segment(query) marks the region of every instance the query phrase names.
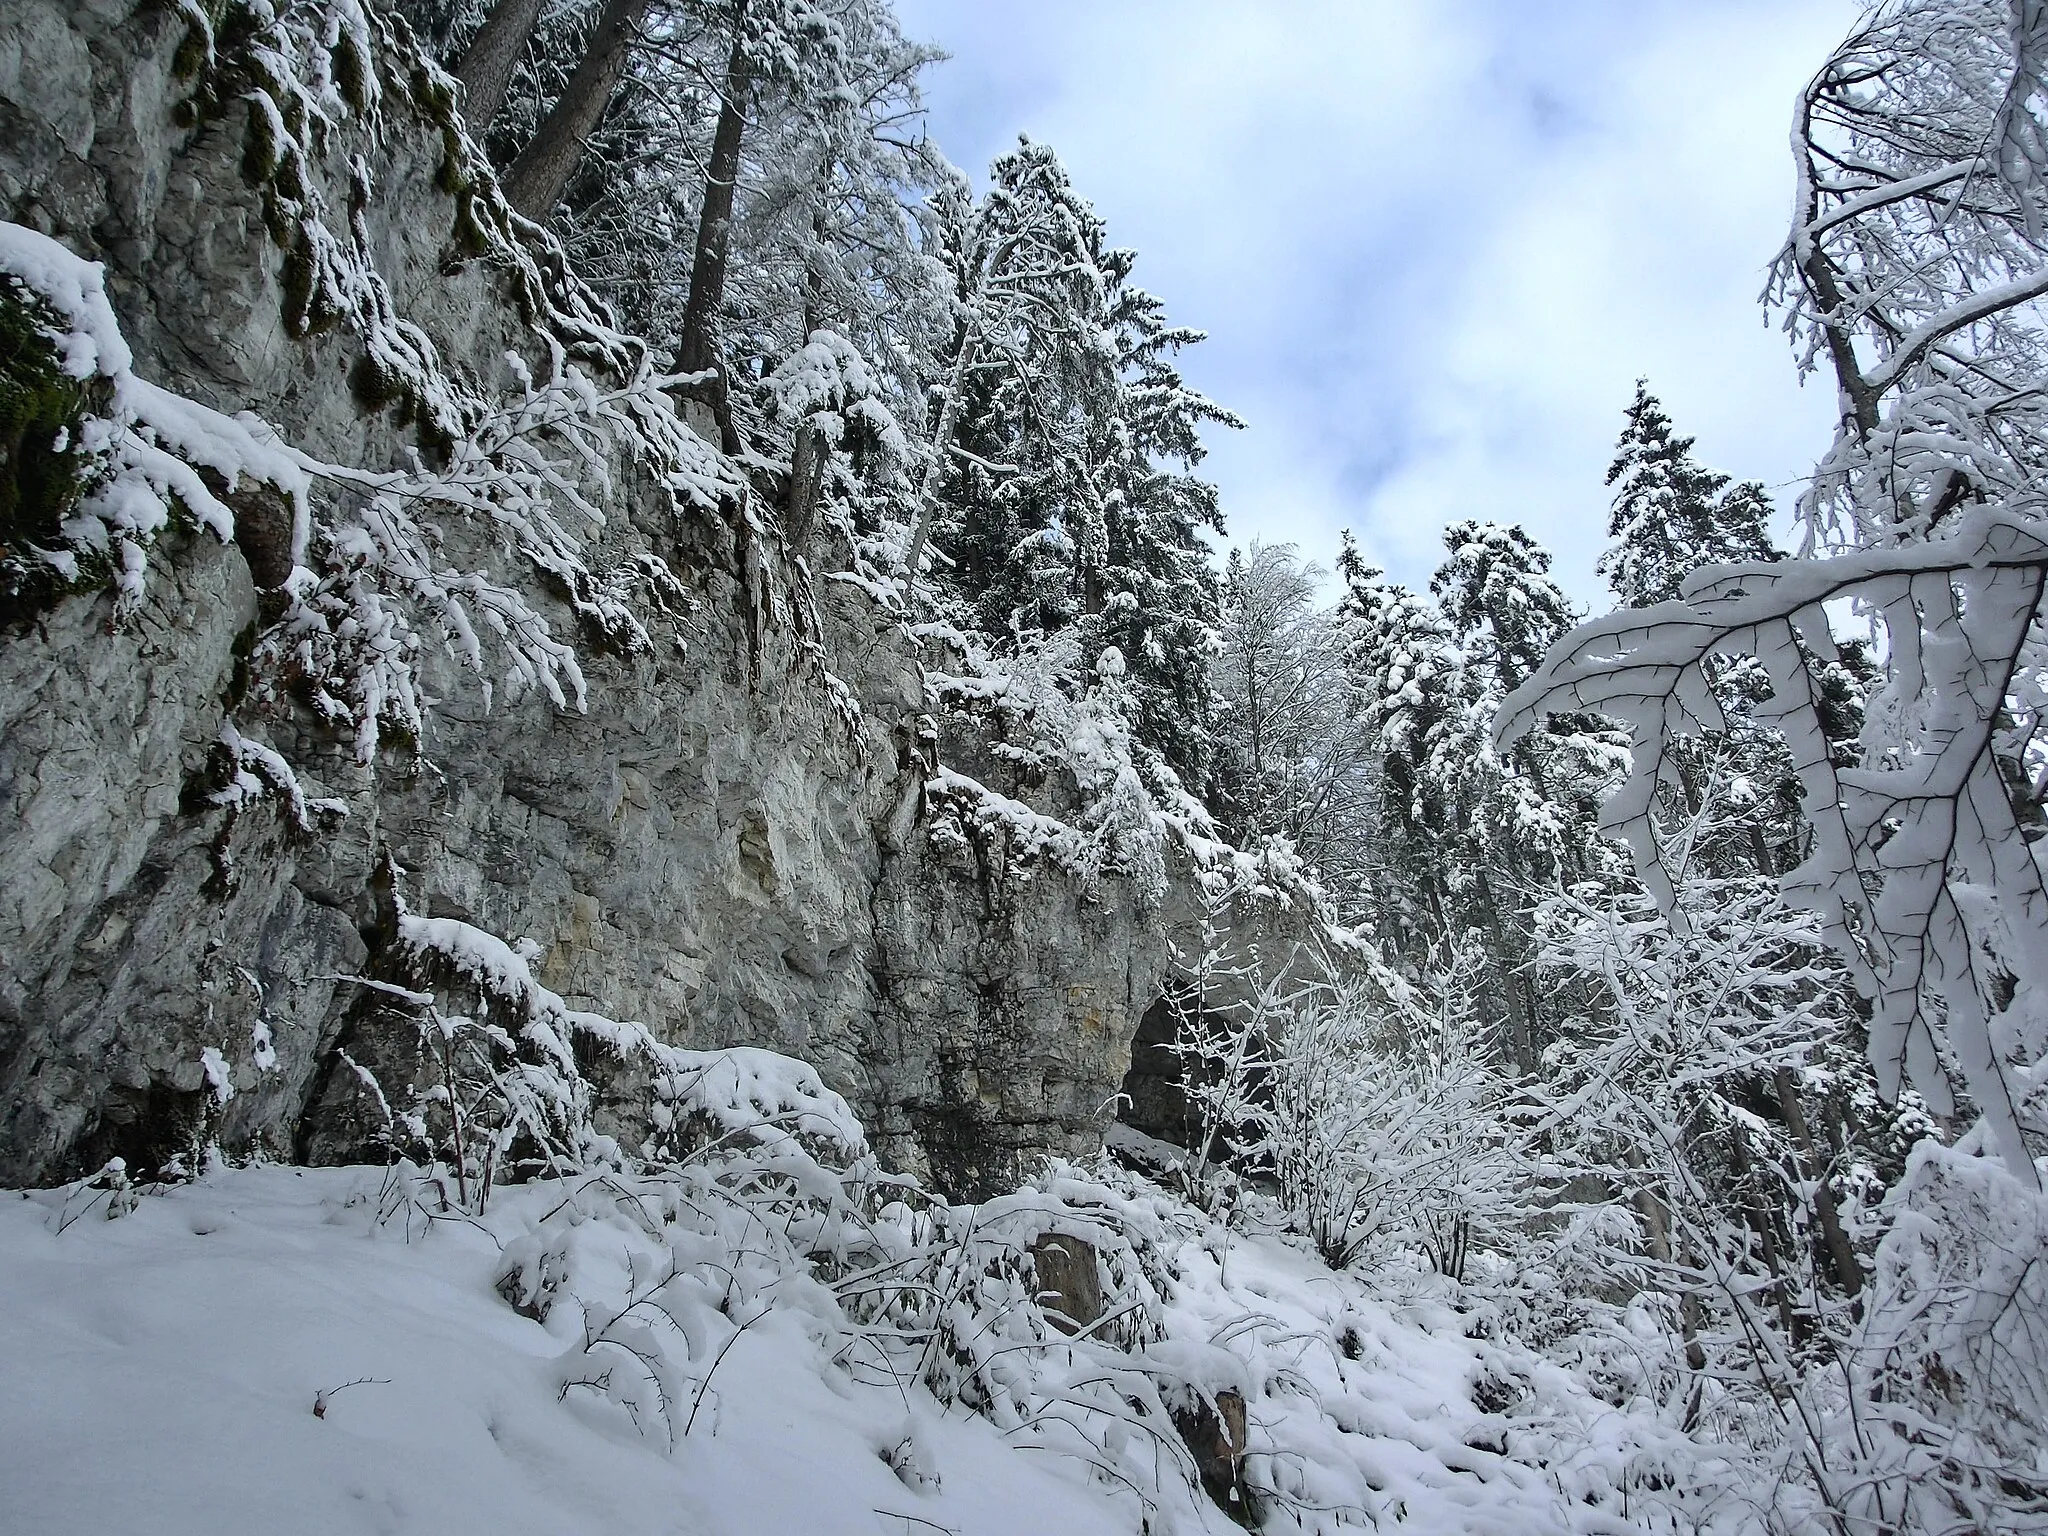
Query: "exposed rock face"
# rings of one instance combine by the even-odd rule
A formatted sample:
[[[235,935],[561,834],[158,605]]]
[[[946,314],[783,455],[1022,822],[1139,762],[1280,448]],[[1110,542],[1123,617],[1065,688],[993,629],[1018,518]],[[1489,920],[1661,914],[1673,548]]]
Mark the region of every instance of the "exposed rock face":
[[[1033,1153],[1092,1147],[1167,966],[1158,892],[1125,873],[1079,878],[1046,864],[1024,882],[996,882],[928,839],[924,787],[932,765],[919,661],[858,590],[821,582],[824,657],[862,704],[865,725],[849,731],[785,618],[751,658],[740,558],[717,519],[679,520],[619,463],[599,545],[608,561],[655,551],[689,581],[693,606],[652,624],[652,652],[586,655],[587,713],[529,700],[486,707],[474,681],[445,660],[426,667],[439,707],[419,754],[389,751],[370,769],[303,711],[249,712],[242,663],[276,572],[276,545],[252,526],[241,548],[190,535],[157,546],[142,612],[116,627],[106,597],[70,597],[26,631],[0,635],[0,1184],[77,1175],[117,1152],[148,1167],[205,1121],[228,1147],[345,1154],[352,1082],[336,1050],[367,1025],[351,977],[375,967],[380,936],[375,880],[388,854],[413,908],[534,941],[544,981],[577,1005],[646,1021],[674,1044],[763,1044],[808,1058],[862,1111],[883,1153],[963,1194],[1006,1182]],[[349,385],[362,349],[345,327],[301,337],[285,323],[287,266],[246,174],[243,115],[177,126],[189,88],[173,62],[187,29],[174,6],[116,0],[10,0],[0,11],[0,213],[101,262],[141,376],[225,411],[252,410],[326,461],[395,465],[410,435]],[[397,304],[454,369],[495,381],[523,331],[501,274],[456,248],[457,202],[436,185],[440,130],[391,101],[371,172],[367,241]],[[311,792],[344,800],[348,815],[305,834],[267,805],[230,813],[206,800],[221,725],[232,718],[291,759]],[[227,1061],[234,1094],[222,1105],[200,1062],[209,1046]],[[818,534],[811,563],[827,570],[837,557]],[[577,630],[567,608],[547,609],[561,634]]]

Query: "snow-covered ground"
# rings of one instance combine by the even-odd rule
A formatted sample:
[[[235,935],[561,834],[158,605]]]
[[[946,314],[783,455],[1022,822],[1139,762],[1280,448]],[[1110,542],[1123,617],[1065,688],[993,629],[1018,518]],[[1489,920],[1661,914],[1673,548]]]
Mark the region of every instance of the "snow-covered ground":
[[[653,1283],[657,1258],[689,1249],[682,1236],[601,1217],[617,1183],[545,1181],[498,1191],[482,1219],[427,1219],[382,1170],[273,1167],[217,1169],[107,1220],[108,1195],[91,1189],[0,1197],[0,1529],[10,1532],[325,1533],[843,1533],[874,1536],[1223,1531],[1235,1528],[1174,1470],[1172,1450],[1111,1427],[1093,1436],[1126,1469],[1149,1462],[1182,1493],[1146,1507],[1100,1468],[886,1371],[867,1370],[820,1321],[831,1309],[797,1285],[773,1305],[735,1308],[746,1327],[718,1332],[676,1306],[696,1368],[668,1375],[662,1411],[580,1383],[627,1359],[586,1350],[587,1329]],[[1225,1235],[1164,1196],[1126,1185],[1163,1224],[1160,1333],[1132,1355],[1156,1374],[1240,1385],[1250,1406],[1251,1482],[1264,1487],[1266,1528],[1525,1533],[1665,1529],[1651,1509],[1629,1507],[1628,1468],[1688,1444],[1594,1398],[1571,1375],[1487,1334],[1484,1311],[1416,1277],[1400,1290],[1331,1272],[1287,1239]],[[554,1228],[580,1185],[585,1206],[545,1324],[515,1308],[500,1281]],[[1049,1401],[1068,1401],[1106,1357],[1052,1343],[1039,1350]]]
[[[1015,1454],[988,1422],[851,1380],[827,1364],[791,1311],[739,1334],[695,1423],[671,1453],[560,1398],[564,1342],[497,1295],[501,1245],[562,1197],[553,1184],[505,1192],[482,1223],[436,1222],[430,1232],[375,1220],[382,1170],[266,1167],[226,1171],[144,1201],[123,1220],[105,1221],[100,1207],[56,1233],[54,1209],[16,1196],[0,1202],[0,1530],[222,1536],[228,1533],[490,1533],[494,1536],[813,1533],[1112,1533],[1127,1529],[1117,1511],[1044,1460]],[[918,1414],[941,1485],[913,1493],[883,1458],[905,1433],[907,1412]]]

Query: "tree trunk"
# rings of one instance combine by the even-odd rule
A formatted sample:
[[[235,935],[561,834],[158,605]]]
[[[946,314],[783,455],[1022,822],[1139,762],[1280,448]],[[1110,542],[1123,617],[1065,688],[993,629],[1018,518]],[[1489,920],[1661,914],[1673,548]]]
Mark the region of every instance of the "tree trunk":
[[[496,0],[479,31],[472,40],[455,75],[464,88],[463,110],[472,135],[480,140],[491,126],[501,108],[518,63],[539,16],[544,0]]]
[[[806,535],[819,503],[831,451],[823,430],[815,418],[808,418],[798,426],[794,439],[788,513],[784,527],[785,538],[791,549],[799,546]]]
[[[747,0],[742,0],[735,10],[733,35],[698,226],[689,291],[679,348],[678,367],[682,372],[697,372],[718,366],[719,358],[713,332],[727,272],[731,226],[751,82],[750,67],[744,44],[747,19]]]
[[[1688,1286],[1679,1292],[1680,1319],[1686,1365],[1693,1376],[1687,1392],[1684,1425],[1689,1431],[1696,1424],[1703,1401],[1704,1374],[1708,1361],[1700,1335],[1705,1313],[1698,1294]],[[1652,1258],[1669,1269],[1691,1267],[1680,1260],[1673,1237],[1671,1213],[1659,1192],[1647,1183],[1630,1197],[1644,1222],[1645,1235]],[[1633,1170],[1646,1170],[1647,1162],[1640,1150],[1632,1146],[1624,1149],[1622,1162]]]
[[[978,339],[977,316],[971,313],[963,335],[932,442],[931,453],[921,476],[914,530],[909,552],[904,587],[905,604],[909,604],[926,550],[932,518],[937,507],[941,475],[959,419],[961,406]]]
[[[819,205],[814,209],[812,225],[813,249],[806,264],[805,295],[802,327],[804,343],[824,322],[824,280],[822,254],[827,232],[827,220],[824,200],[830,183],[831,167],[828,161],[825,177],[825,189],[821,189]]]
[[[1846,1292],[1852,1297],[1859,1295],[1864,1283],[1860,1263],[1841,1223],[1838,1207],[1826,1177],[1825,1161],[1819,1155],[1798,1101],[1791,1071],[1781,1066],[1775,1072],[1775,1085],[1782,1110],[1798,1146],[1805,1152],[1805,1166],[1794,1165],[1802,1181],[1812,1183],[1814,1209],[1828,1258]]]
[[[1517,988],[1517,967],[1512,963],[1505,926],[1488,881],[1482,872],[1475,878],[1475,887],[1483,913],[1491,962],[1500,983],[1500,1006],[1508,1042],[1520,1072],[1533,1076],[1541,1067],[1541,1031],[1536,999],[1525,987]],[[1518,1021],[1516,1003],[1521,1002],[1522,1018]]]
[[[1781,1326],[1787,1339],[1795,1345],[1802,1341],[1802,1333],[1793,1305],[1793,1293],[1779,1254],[1772,1214],[1760,1190],[1746,1132],[1738,1128],[1733,1137],[1735,1164],[1741,1183],[1743,1203],[1758,1238],[1762,1257],[1773,1278],[1773,1295]]]
[[[516,209],[531,220],[542,221],[559,199],[581,159],[589,134],[596,128],[625,69],[637,23],[649,0],[607,0],[582,58],[559,99],[503,180],[505,193]]]

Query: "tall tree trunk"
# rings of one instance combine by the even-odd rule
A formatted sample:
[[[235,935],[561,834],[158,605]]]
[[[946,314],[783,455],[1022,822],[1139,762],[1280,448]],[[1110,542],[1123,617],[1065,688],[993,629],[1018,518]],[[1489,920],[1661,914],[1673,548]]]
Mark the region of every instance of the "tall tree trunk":
[[[1534,1075],[1541,1066],[1541,1030],[1536,999],[1524,984],[1518,987],[1518,969],[1512,962],[1504,920],[1484,873],[1475,877],[1475,887],[1484,917],[1490,957],[1500,988],[1502,1018],[1517,1067],[1524,1075]],[[1516,1001],[1520,1001],[1522,1017],[1517,1019]]]
[[[1743,1203],[1758,1238],[1762,1257],[1773,1279],[1773,1295],[1781,1326],[1787,1339],[1796,1345],[1802,1341],[1802,1330],[1793,1307],[1794,1296],[1779,1253],[1771,1210],[1759,1186],[1746,1132],[1738,1126],[1732,1139],[1735,1164],[1740,1181]]]
[[[741,0],[735,9],[733,39],[726,71],[698,227],[689,290],[679,347],[678,366],[682,372],[699,372],[717,365],[718,353],[713,332],[727,272],[731,226],[751,82],[750,66],[745,47],[748,0]]]
[[[825,198],[829,189],[832,167],[828,160],[818,206],[813,211],[812,229],[813,249],[806,262],[805,295],[802,325],[804,343],[824,322],[824,291],[823,250],[827,233]]]
[[[788,511],[783,527],[789,547],[798,548],[809,529],[810,523],[820,501],[831,450],[824,431],[816,417],[805,419],[797,428],[794,437]]]
[[[921,474],[913,534],[909,551],[903,593],[906,606],[910,603],[928,542],[931,522],[937,509],[941,476],[960,414],[968,376],[973,363],[978,335],[976,324],[979,317],[970,311],[931,445],[931,452]]]
[[[1859,1261],[1842,1225],[1834,1194],[1826,1178],[1826,1160],[1818,1152],[1799,1102],[1791,1069],[1780,1066],[1775,1072],[1774,1081],[1780,1105],[1797,1145],[1805,1153],[1803,1165],[1795,1158],[1795,1170],[1802,1183],[1810,1183],[1813,1189],[1813,1206],[1828,1258],[1846,1292],[1852,1297],[1859,1295],[1864,1282]]]
[[[625,69],[634,32],[649,0],[607,0],[582,58],[559,99],[504,178],[504,190],[515,208],[530,219],[543,220],[559,199],[585,150],[586,140],[600,120]]]
[[[941,478],[961,414],[967,383],[977,355],[985,302],[992,277],[1001,270],[1023,237],[1018,233],[1007,236],[976,270],[973,283],[965,297],[963,330],[939,418],[931,440],[931,451],[921,475],[903,593],[906,606],[910,603],[929,539],[931,523],[937,511]],[[972,251],[980,247],[985,206],[968,247]]]
[[[472,135],[479,139],[487,132],[501,108],[521,56],[535,26],[545,0],[496,0],[479,31],[475,34],[455,75],[464,87],[463,110]]]
[[[1685,1360],[1692,1377],[1687,1393],[1684,1423],[1688,1431],[1696,1424],[1703,1401],[1704,1373],[1708,1359],[1700,1336],[1705,1310],[1698,1294],[1689,1285],[1679,1291],[1680,1318]],[[1692,1267],[1680,1257],[1674,1238],[1672,1216],[1661,1194],[1647,1182],[1632,1195],[1632,1202],[1643,1219],[1645,1235],[1652,1258],[1670,1269]],[[1623,1164],[1635,1170],[1646,1170],[1647,1162],[1639,1148],[1630,1145],[1622,1153]]]

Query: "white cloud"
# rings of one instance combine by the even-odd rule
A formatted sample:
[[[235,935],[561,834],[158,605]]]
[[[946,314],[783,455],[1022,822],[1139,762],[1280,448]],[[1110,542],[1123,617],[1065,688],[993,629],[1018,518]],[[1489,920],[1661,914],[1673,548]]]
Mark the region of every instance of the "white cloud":
[[[1830,402],[1819,390],[1798,391],[1782,340],[1765,329],[1754,301],[1789,210],[1788,114],[1795,91],[1855,15],[1849,0],[1420,2],[1304,0],[1249,6],[1227,0],[1048,0],[996,7],[974,0],[900,0],[907,27],[955,52],[930,82],[935,130],[952,155],[973,168],[1024,130],[1055,145],[1173,315],[1213,334],[1188,360],[1192,379],[1253,421],[1217,442],[1207,468],[1223,489],[1234,536],[1293,540],[1326,561],[1347,524],[1402,578],[1426,579],[1443,522],[1467,516],[1522,520],[1560,555],[1560,574],[1587,600],[1598,598],[1591,566],[1604,539],[1604,469],[1634,377],[1644,372],[1710,464],[1775,483],[1804,472],[1825,442]]]

